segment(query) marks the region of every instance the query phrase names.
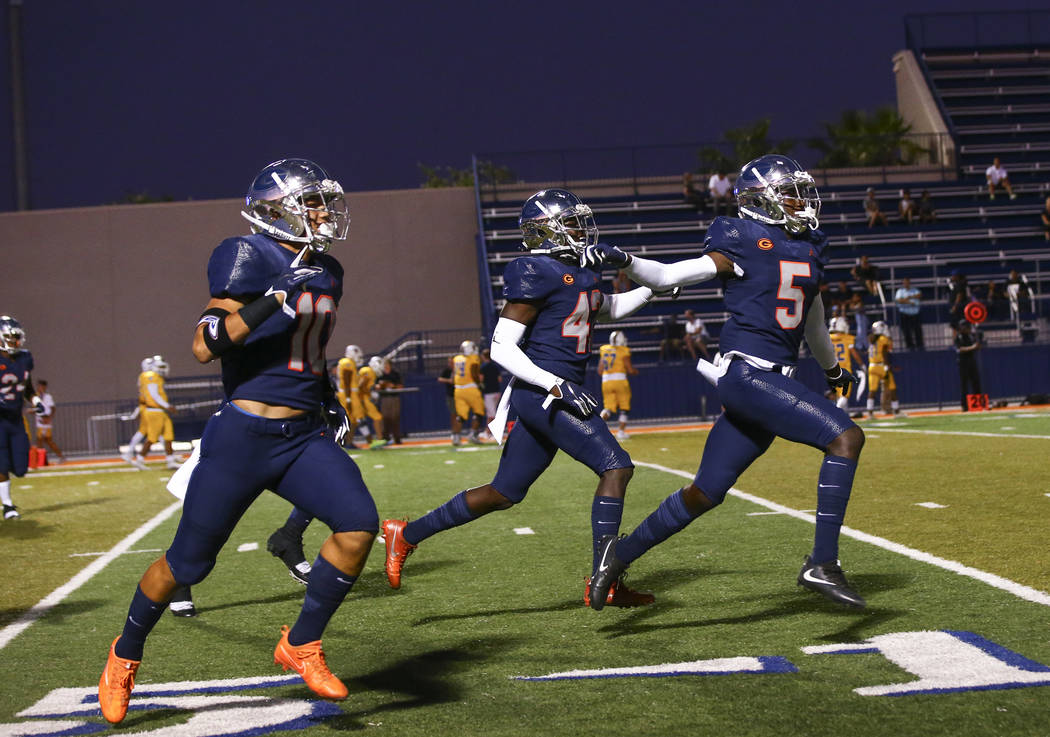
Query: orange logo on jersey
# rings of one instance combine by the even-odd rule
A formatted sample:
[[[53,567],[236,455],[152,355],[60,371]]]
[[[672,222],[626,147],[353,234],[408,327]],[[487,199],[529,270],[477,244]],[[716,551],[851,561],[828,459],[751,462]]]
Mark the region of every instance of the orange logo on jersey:
[[[575,278],[570,274],[563,274],[563,280],[564,284],[569,285],[574,284]]]
[[[762,250],[769,250],[774,247],[774,243],[770,239],[766,238],[763,238],[757,241],[757,246]]]

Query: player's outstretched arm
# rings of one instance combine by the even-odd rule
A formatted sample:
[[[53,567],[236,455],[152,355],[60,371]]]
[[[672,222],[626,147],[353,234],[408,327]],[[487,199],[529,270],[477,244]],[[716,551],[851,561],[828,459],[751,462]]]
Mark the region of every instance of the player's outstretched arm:
[[[623,319],[635,313],[652,300],[654,293],[649,287],[641,287],[622,293],[604,295],[597,317],[598,322],[609,322]]]

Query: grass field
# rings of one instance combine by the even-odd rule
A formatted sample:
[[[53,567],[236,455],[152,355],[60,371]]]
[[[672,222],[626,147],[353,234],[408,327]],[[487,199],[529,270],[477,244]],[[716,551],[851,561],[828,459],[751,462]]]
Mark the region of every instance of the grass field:
[[[950,735],[963,737],[1050,735],[1050,413],[1010,411],[871,422],[841,548],[843,567],[870,607],[861,613],[843,610],[796,586],[795,577],[812,540],[818,452],[780,441],[743,476],[724,505],[633,564],[631,585],[655,592],[658,603],[645,609],[590,611],[582,606],[583,581],[590,563],[589,508],[595,480],[588,470],[561,455],[520,506],[429,539],[408,562],[401,591],[387,588],[379,543],[358,585],[325,634],[328,663],[352,691],[338,706],[317,702],[299,680],[282,676],[270,657],[282,624],[294,622],[304,591],[265,550],[265,539],[289,512],[287,502],[265,493],[238,526],[211,576],[194,590],[201,616],[187,620],[165,615],[149,642],[123,733],[175,736],[366,730],[389,735]],[[102,555],[173,505],[160,470],[140,473],[118,467],[53,469],[12,483],[23,519],[0,525],[0,669],[0,736],[108,731],[93,697],[108,646],[120,629],[136,581],[146,566],[171,540],[178,509],[118,554]],[[489,480],[499,459],[497,449],[433,447],[355,454],[383,516],[418,516],[460,490]],[[625,444],[639,465],[629,491],[623,528],[627,532],[695,471],[706,432],[638,433]],[[326,532],[316,524],[307,533],[307,550],[316,551]],[[897,687],[917,681],[919,693],[892,695]],[[576,677],[522,680],[576,671]]]

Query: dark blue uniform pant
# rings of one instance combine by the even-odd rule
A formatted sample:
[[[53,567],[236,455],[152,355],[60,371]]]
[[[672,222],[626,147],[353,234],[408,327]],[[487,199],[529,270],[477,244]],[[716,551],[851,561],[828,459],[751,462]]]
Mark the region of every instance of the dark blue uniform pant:
[[[3,411],[0,415],[0,473],[4,473],[18,477],[22,477],[27,473],[28,465],[29,441],[21,413]]]

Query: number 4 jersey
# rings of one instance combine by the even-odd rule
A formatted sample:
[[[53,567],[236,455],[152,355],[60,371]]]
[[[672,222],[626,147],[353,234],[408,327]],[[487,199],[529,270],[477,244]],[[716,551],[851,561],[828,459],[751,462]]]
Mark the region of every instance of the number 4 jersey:
[[[604,297],[598,287],[599,278],[595,271],[545,255],[521,256],[509,263],[504,272],[504,298],[509,301],[525,301],[535,304],[539,310],[535,320],[526,333],[522,348],[526,355],[538,366],[562,378],[578,383],[583,381],[591,349],[592,329]]]
[[[826,261],[827,238],[820,230],[808,231],[800,237],[792,237],[780,228],[747,219],[719,217],[709,227],[703,253],[720,252],[743,270],[743,276],[729,279],[724,284],[724,301],[730,316],[719,335],[719,349],[723,354],[736,351],[783,365],[795,365],[809,309],[817,293]]]
[[[323,271],[305,283],[289,297],[288,304],[296,308],[294,319],[280,309],[250,333],[244,344],[228,351],[222,358],[222,378],[227,399],[246,399],[309,410],[317,408],[322,402],[326,381],[325,348],[335,323],[337,307],[342,295],[343,269],[336,259],[326,254],[311,253],[309,264],[322,267]],[[209,292],[213,298],[229,298],[248,303],[264,295],[280,274],[287,270],[296,254],[264,234],[227,238],[213,252],[208,265]]]

